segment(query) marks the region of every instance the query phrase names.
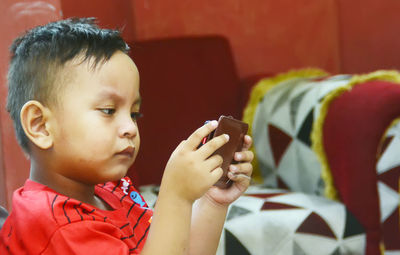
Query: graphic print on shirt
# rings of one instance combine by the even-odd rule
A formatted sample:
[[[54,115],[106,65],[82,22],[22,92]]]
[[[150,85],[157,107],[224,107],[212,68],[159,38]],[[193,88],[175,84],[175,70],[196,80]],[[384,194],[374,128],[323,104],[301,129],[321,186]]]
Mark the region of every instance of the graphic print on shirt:
[[[145,204],[145,202],[144,201],[138,192],[132,191],[130,194],[131,199],[136,203],[140,205],[142,208]]]
[[[122,181],[122,185],[121,189],[125,195],[128,195],[129,186],[131,185],[130,180],[126,178],[122,178],[121,181]]]

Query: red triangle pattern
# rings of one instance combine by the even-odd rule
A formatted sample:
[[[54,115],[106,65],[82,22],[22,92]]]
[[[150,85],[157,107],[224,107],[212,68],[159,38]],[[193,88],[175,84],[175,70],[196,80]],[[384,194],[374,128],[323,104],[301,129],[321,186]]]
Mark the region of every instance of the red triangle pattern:
[[[299,227],[296,232],[301,233],[314,234],[332,238],[336,239],[336,237],[331,229],[323,219],[318,215],[314,213],[311,213],[304,221]]]
[[[395,191],[399,191],[400,190],[399,188],[400,170],[400,166],[395,168],[394,168],[387,171],[383,173],[378,176],[378,180],[381,181],[387,185],[392,189]]]
[[[278,188],[283,189],[290,190],[290,189],[286,184],[280,177],[281,176],[276,176],[277,180]]]
[[[276,166],[279,166],[280,161],[293,139],[293,138],[284,132],[282,130],[271,124],[268,125],[270,144],[273,152],[274,161]]]
[[[400,221],[399,223],[400,214],[398,208],[392,215],[390,215],[382,225],[383,238],[385,249],[386,250],[400,250]]]
[[[288,209],[301,209],[301,207],[299,207],[292,205],[285,204],[273,202],[268,201],[264,203],[261,209],[262,210],[271,210]]]

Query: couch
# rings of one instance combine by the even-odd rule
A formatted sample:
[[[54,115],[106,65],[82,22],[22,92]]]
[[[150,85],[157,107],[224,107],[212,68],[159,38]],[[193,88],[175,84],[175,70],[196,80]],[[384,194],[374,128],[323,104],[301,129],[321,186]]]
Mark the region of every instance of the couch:
[[[243,118],[250,123],[256,157],[255,164],[255,176],[264,187],[279,188],[298,194],[322,197],[327,201],[335,201],[345,206],[347,214],[344,227],[344,233],[333,238],[342,242],[350,242],[332,253],[321,252],[316,254],[400,254],[399,195],[400,161],[398,156],[400,127],[399,123],[400,111],[400,74],[395,71],[380,71],[358,75],[330,75],[320,70],[310,69],[293,71],[262,80],[254,88]],[[337,222],[329,222],[327,217],[320,214],[332,231],[343,222],[337,217]],[[361,248],[360,239],[365,231],[366,236],[365,251]],[[324,235],[332,235],[326,227]],[[358,235],[358,249],[354,246]],[[303,248],[307,248],[307,243],[303,241]]]
[[[139,68],[144,117],[139,121],[142,143],[138,159],[129,171],[134,183],[139,186],[149,205],[154,205],[163,170],[169,156],[177,144],[206,120],[216,119],[222,114],[244,119],[250,126],[250,132],[255,142],[254,181],[248,192],[230,207],[217,254],[377,254],[384,251],[388,254],[396,254],[398,236],[389,233],[388,226],[398,232],[398,175],[389,175],[390,199],[386,202],[378,196],[387,197],[388,189],[379,182],[376,169],[378,157],[387,158],[386,151],[390,146],[396,126],[394,121],[397,117],[398,76],[396,72],[379,72],[362,76],[352,75],[330,75],[322,70],[312,69],[299,70],[273,76],[267,74],[240,80],[236,72],[234,60],[227,40],[219,36],[205,36],[201,37],[167,38],[130,43],[132,57]],[[350,94],[343,109],[340,100]],[[297,123],[296,129],[290,130],[287,125]],[[382,172],[386,172],[388,164],[380,163],[384,165]],[[384,217],[380,217],[382,208],[385,210]],[[370,97],[376,99],[376,104],[372,104]],[[255,84],[256,79],[267,76]],[[384,95],[392,97],[390,103]],[[361,153],[368,147],[368,154]],[[346,166],[348,162],[359,164]],[[378,187],[384,187],[383,191],[378,191]],[[358,90],[361,94],[353,95]]]

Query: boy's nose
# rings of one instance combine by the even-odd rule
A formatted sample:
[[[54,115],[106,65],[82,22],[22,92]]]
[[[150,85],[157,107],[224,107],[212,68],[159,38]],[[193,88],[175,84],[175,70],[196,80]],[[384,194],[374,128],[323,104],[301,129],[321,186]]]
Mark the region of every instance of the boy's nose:
[[[124,121],[120,127],[119,134],[121,138],[132,138],[136,136],[138,132],[138,130],[137,123],[130,118],[128,120]]]

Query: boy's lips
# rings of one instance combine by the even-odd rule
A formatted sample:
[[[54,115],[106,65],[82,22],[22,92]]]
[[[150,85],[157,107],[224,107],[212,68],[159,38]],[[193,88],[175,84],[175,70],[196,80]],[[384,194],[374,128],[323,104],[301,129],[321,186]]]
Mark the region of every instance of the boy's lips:
[[[128,147],[121,151],[116,154],[119,155],[120,155],[132,158],[134,156],[135,148],[131,146],[128,146]]]

